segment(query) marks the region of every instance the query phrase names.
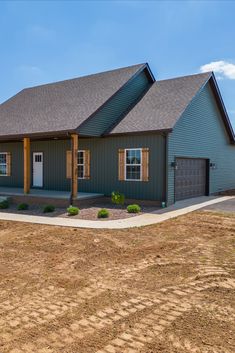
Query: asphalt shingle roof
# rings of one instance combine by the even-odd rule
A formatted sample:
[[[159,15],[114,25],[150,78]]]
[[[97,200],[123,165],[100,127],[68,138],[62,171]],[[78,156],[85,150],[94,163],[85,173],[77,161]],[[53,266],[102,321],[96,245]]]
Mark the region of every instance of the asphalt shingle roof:
[[[101,106],[131,78],[139,70],[146,64],[140,64],[132,66],[96,74],[73,79],[45,85],[24,89],[8,100],[0,105],[0,136],[18,135],[56,132],[74,130]]]
[[[199,74],[153,82],[153,84],[144,96],[110,133],[112,134],[127,133],[164,130],[172,129],[177,121],[180,117],[193,98],[200,89],[208,80],[211,76],[213,74],[209,72],[207,73]]]

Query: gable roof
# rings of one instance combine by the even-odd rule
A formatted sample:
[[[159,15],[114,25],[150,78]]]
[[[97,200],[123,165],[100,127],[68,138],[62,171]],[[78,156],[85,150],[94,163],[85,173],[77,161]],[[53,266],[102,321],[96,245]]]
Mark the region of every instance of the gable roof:
[[[197,74],[159,81],[155,81],[145,95],[125,117],[110,133],[111,135],[116,134],[161,131],[171,131],[186,109],[200,90],[205,86],[207,82],[210,82],[212,88],[222,117],[227,131],[230,138],[231,143],[235,143],[235,137],[233,129],[224,104],[213,72],[206,72],[208,73]]]
[[[111,134],[149,131],[172,130],[176,123],[199,90],[204,86],[211,76],[212,72],[193,75],[158,81],[154,82],[148,91],[144,96],[116,127],[112,130]]]
[[[0,137],[36,134],[50,134],[50,132],[67,132],[76,130],[81,123],[82,123],[97,110],[136,74],[147,66],[146,63],[132,66],[96,74],[59,82],[24,89],[8,100],[0,105],[0,120],[1,124]]]
[[[226,110],[213,72],[207,72],[201,74],[179,77],[171,79],[159,81],[155,81],[146,94],[125,117],[122,121],[120,121],[110,133],[112,135],[116,134],[161,131],[171,131],[177,122],[181,117],[186,108],[189,106],[193,99],[197,94],[206,84],[209,80],[213,90],[218,106],[231,142],[231,143],[235,143],[235,137],[231,123]]]

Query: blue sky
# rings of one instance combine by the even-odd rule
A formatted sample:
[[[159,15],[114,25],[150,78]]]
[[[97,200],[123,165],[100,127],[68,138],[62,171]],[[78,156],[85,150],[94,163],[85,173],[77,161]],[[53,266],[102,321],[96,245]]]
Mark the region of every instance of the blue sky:
[[[235,2],[231,1],[92,1],[44,1],[38,2],[0,1],[0,41],[1,45],[0,64],[0,102],[4,101],[25,87],[56,81],[143,62],[149,62],[156,79],[161,79],[200,72],[209,69],[215,69],[219,85],[230,117],[235,129],[235,24],[234,20]]]

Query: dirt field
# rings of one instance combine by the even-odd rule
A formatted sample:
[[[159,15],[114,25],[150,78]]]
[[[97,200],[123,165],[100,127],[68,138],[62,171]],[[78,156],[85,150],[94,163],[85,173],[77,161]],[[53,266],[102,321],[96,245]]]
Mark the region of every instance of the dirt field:
[[[0,353],[135,353],[235,353],[235,216],[202,211],[195,213],[154,226],[137,229],[114,231],[73,229],[8,222],[0,222]]]

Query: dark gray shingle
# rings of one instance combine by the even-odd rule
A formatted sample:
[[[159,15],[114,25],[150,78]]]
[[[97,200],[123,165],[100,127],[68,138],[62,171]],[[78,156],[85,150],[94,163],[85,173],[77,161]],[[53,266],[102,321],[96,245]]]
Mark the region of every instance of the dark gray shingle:
[[[101,106],[117,91],[139,70],[146,65],[144,64],[137,65],[73,79],[50,84],[43,85],[22,90],[16,95],[0,105],[0,121],[1,127],[0,132],[0,136],[19,135],[38,133],[44,133],[74,130]]]
[[[142,132],[145,131],[155,131],[172,129],[177,121],[193,98],[200,89],[208,80],[211,77],[212,73],[202,73],[204,74],[199,74],[159,81],[155,82],[144,96],[124,118],[111,132],[111,134]]]

